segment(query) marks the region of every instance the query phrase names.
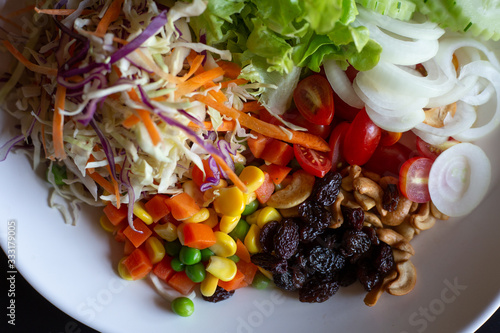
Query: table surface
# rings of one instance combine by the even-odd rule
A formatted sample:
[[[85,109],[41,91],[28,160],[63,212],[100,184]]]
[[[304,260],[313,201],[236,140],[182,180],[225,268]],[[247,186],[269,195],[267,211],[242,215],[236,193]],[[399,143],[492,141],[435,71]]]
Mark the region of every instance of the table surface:
[[[37,333],[92,333],[97,332],[67,315],[54,306],[42,296],[19,274],[16,276],[16,324],[15,328],[7,324],[5,315],[2,316],[2,321],[0,324],[0,332],[32,332],[35,324]],[[496,333],[500,332],[500,309],[476,332],[477,333]],[[7,260],[4,252],[0,250],[1,254],[2,271],[7,272],[6,266]],[[2,309],[6,308],[7,297],[4,298]]]

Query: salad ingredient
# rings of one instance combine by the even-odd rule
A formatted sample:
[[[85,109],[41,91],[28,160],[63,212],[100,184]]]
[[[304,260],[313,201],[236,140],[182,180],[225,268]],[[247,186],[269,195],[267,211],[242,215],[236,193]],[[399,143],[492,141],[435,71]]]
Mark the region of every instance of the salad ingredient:
[[[414,287],[416,283],[416,270],[414,265],[408,260],[403,262],[396,265],[396,268],[398,275],[397,279],[387,284],[387,292],[392,295],[400,296],[405,295],[411,291]]]
[[[475,145],[468,143],[459,143],[443,151],[435,160],[430,171],[429,178],[429,188],[430,198],[438,210],[447,215],[452,216],[462,216],[468,214],[479,204],[486,194],[491,178],[491,164],[482,149]]]
[[[318,177],[322,177],[332,168],[332,163],[327,153],[322,152],[307,148],[298,144],[294,144],[294,151],[295,157],[300,165],[302,169],[311,174]]]
[[[179,259],[183,264],[188,265],[193,265],[199,263],[201,260],[201,253],[199,249],[192,248],[188,246],[184,245],[180,250],[179,255]]]
[[[429,175],[433,162],[431,159],[424,157],[414,157],[405,162],[402,166],[400,170],[399,188],[402,194],[413,202],[422,203],[428,202],[430,199],[428,183],[429,185]]]
[[[315,180],[314,176],[305,171],[299,170],[292,174],[292,179],[290,183],[284,188],[272,194],[267,203],[268,206],[281,209],[285,208],[289,208],[297,206],[303,202],[309,197],[312,192]]]
[[[184,241],[184,245],[188,247],[201,250],[206,249],[214,245],[218,241],[212,229],[208,225],[201,223],[190,223],[185,225],[183,229]]]
[[[206,275],[205,267],[204,267],[203,263],[199,262],[198,263],[191,265],[186,265],[185,270],[186,274],[192,281],[196,283],[200,283],[205,279]]]
[[[181,297],[174,299],[171,304],[172,310],[172,311],[178,315],[183,317],[187,317],[191,316],[194,312],[194,304],[192,300],[186,297]]]
[[[152,264],[154,265],[161,261],[164,258],[165,254],[165,249],[163,243],[158,238],[154,237],[150,237],[146,240],[145,245],[145,249],[148,256]]]
[[[229,291],[226,290],[221,287],[217,286],[215,292],[210,296],[202,296],[205,301],[216,303],[227,299],[234,295],[235,290]]]
[[[177,271],[167,282],[169,286],[176,290],[180,293],[185,296],[190,295],[194,290],[197,285],[198,284],[194,282],[189,278],[184,270],[180,271]],[[172,263],[174,260],[173,258]]]
[[[247,286],[246,282],[244,282],[245,276],[240,270],[237,270],[235,277],[232,280],[228,281],[220,281],[219,279],[218,285],[227,291],[230,291]]]
[[[381,137],[381,129],[371,120],[366,111],[362,111],[358,113],[353,121],[350,125],[345,134],[342,150],[344,157],[349,164],[354,165],[363,165],[370,159],[378,145]]]
[[[157,222],[161,219],[166,216],[170,213],[170,211],[165,201],[167,198],[167,196],[159,194],[155,194],[151,199],[146,202],[145,202],[144,206],[149,215],[152,217],[153,222]]]
[[[222,257],[229,257],[235,254],[237,250],[237,246],[235,240],[231,237],[226,232],[218,231],[214,232],[216,239],[216,243],[210,247],[210,250],[214,252],[215,255]]]
[[[260,156],[263,159],[268,162],[284,167],[292,160],[294,156],[294,152],[292,146],[282,141],[274,139],[271,139],[266,145]]]
[[[215,255],[211,257],[206,267],[206,271],[210,273],[219,279],[226,282],[232,280],[235,276],[237,272],[237,267],[233,260]]]
[[[300,81],[299,82],[293,93],[293,99],[297,108],[304,118],[313,124],[322,125],[329,125],[333,119],[334,111],[333,91],[328,82],[322,75],[311,75]]]
[[[263,183],[255,192],[257,199],[260,204],[265,204],[270,198],[270,197],[273,193],[275,188],[274,184],[269,175],[267,172],[264,172],[264,181]]]
[[[132,280],[136,280],[144,278],[152,269],[152,264],[149,258],[144,250],[137,248],[127,257],[122,262],[124,267],[131,276]]]
[[[136,248],[140,246],[151,236],[152,232],[144,222],[138,218],[134,218],[132,226],[127,225],[123,232],[127,239],[131,241]]]
[[[329,154],[331,158],[332,166],[332,171],[335,171],[344,167],[345,167],[346,163],[343,152],[343,147],[344,143],[345,135],[351,124],[347,122],[342,122],[336,126],[332,131],[329,140],[330,151]]]
[[[313,190],[309,199],[322,204],[325,206],[330,206],[335,202],[337,197],[339,193],[339,189],[342,181],[342,178],[340,174],[336,172],[329,172],[322,178],[318,178],[314,184]]]
[[[407,0],[398,1],[388,0],[379,1],[371,0],[356,0],[357,3],[360,4],[367,9],[369,9],[381,14],[404,21],[410,20],[412,16],[416,9],[416,6],[414,2]]]
[[[383,176],[398,176],[401,167],[410,157],[413,151],[399,142],[391,146],[387,146],[379,145],[375,150],[368,162],[363,166],[367,169]]]

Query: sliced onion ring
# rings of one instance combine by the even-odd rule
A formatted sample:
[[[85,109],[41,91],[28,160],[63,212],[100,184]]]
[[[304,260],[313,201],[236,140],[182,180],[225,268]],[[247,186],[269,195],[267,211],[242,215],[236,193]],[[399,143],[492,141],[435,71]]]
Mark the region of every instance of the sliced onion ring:
[[[443,213],[450,216],[463,216],[468,214],[476,208],[486,195],[491,179],[491,165],[488,158],[482,149],[477,146],[470,143],[460,143],[449,148],[439,155],[432,166],[429,177],[429,191],[432,201],[438,210]]]
[[[381,115],[367,105],[365,108],[368,115],[375,124],[381,128],[387,131],[394,132],[405,132],[410,130],[420,123],[425,120],[425,112],[421,109],[409,110],[404,116],[396,117],[392,117]]]
[[[323,64],[326,76],[332,88],[335,92],[344,102],[353,107],[361,109],[364,105],[363,101],[357,96],[345,72],[337,65],[336,60],[326,60]]]

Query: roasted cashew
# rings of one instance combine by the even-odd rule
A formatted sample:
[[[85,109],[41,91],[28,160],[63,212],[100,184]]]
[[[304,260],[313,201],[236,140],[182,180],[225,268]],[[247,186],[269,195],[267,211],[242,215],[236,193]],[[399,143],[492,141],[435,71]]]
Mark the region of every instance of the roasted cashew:
[[[409,260],[396,264],[396,269],[398,273],[398,278],[387,284],[387,292],[392,295],[399,296],[405,295],[409,293],[414,287],[416,283],[417,276],[415,267],[410,260]]]
[[[413,201],[409,211],[410,214],[416,212],[420,205],[419,204],[419,203],[414,202]]]
[[[355,191],[354,193],[354,197],[357,203],[362,207],[364,211],[368,211],[372,209],[372,208],[376,206],[376,203],[374,199],[364,194],[360,194],[359,192]]]
[[[448,105],[437,107],[431,108],[424,111],[425,115],[425,120],[422,122],[433,127],[440,128],[444,126],[444,120],[447,116],[449,112],[453,118],[455,114],[456,110],[456,102]]]
[[[409,217],[407,217],[404,222],[399,225],[394,227],[393,229],[404,237],[408,241],[412,240],[417,233],[415,228],[411,225],[410,226]]]
[[[417,213],[411,215],[410,218],[410,224],[414,227],[420,230],[426,230],[432,228],[435,224],[436,220],[430,213],[430,203],[428,202],[420,205],[420,206]]]
[[[315,177],[303,170],[297,170],[292,176],[292,180],[290,184],[283,189],[278,191],[271,195],[271,196],[267,203],[268,206],[280,209],[289,208],[297,206],[303,202],[311,195],[315,180]]]
[[[378,184],[372,180],[366,177],[358,177],[353,180],[353,187],[355,191],[367,196],[371,198],[375,201],[376,207],[378,211],[381,216],[385,216],[389,213],[383,207],[383,198],[384,192],[382,188]]]
[[[432,216],[439,220],[448,220],[449,218],[450,217],[440,212],[434,204],[434,203],[431,202],[431,204],[430,208]]]
[[[341,208],[341,204],[344,199],[344,195],[343,194],[341,190],[337,196],[336,201],[331,205],[330,209],[333,217],[331,222],[329,226],[331,228],[337,228],[341,226],[344,220]]]
[[[364,214],[365,219],[364,223],[369,224],[370,224],[370,226],[377,228],[383,228],[383,225],[379,217],[375,214],[371,212],[365,212],[365,216]]]
[[[409,260],[410,259],[412,255],[408,252],[393,248],[393,252],[394,262],[397,263],[398,263]]]
[[[394,248],[410,253],[412,256],[415,253],[413,248],[406,238],[392,229],[383,228],[376,230],[377,235],[381,241],[389,245]]]
[[[347,176],[343,176],[342,179],[341,188],[349,192],[353,191],[353,180],[357,178],[361,175],[362,170],[360,166],[355,165],[351,165],[342,171],[346,172],[347,170],[348,174]]]
[[[372,180],[377,183],[380,181],[381,177],[380,175],[374,172],[369,171],[367,170],[363,170],[362,175],[363,176],[368,178]]]
[[[341,203],[342,206],[344,206],[355,209],[355,208],[359,208],[361,207],[357,202],[355,199],[354,194],[351,192],[345,191],[345,190],[341,188],[339,194],[342,193],[343,197],[343,199]]]
[[[388,284],[397,278],[397,274],[398,274],[396,270],[391,270],[388,274],[383,280],[383,282],[367,293],[364,299],[364,303],[368,306],[374,306],[377,302],[378,300],[386,289]]]
[[[382,223],[389,226],[396,226],[402,223],[409,212],[412,205],[412,201],[401,195],[400,195],[398,204],[396,210],[389,212],[384,216],[382,214]]]
[[[385,190],[388,184],[393,184],[397,185],[399,181],[397,178],[390,176],[383,176],[378,182],[378,183],[381,187],[381,188]]]

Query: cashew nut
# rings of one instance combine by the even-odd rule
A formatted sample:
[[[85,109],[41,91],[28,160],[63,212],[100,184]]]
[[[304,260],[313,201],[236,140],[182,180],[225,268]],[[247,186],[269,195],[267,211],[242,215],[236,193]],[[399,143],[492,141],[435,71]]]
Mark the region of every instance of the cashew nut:
[[[456,102],[448,105],[437,107],[431,108],[424,111],[425,115],[425,119],[423,122],[428,125],[433,127],[440,128],[444,126],[444,120],[447,116],[449,112],[453,118],[455,114],[456,110]]]
[[[417,213],[411,215],[410,218],[410,224],[416,228],[420,230],[425,230],[429,229],[433,227],[436,221],[436,220],[430,213],[430,203],[428,202],[420,205],[420,208],[419,208]]]
[[[372,180],[377,183],[380,181],[381,177],[380,175],[374,172],[366,170],[363,170],[363,171],[362,175]]]
[[[329,226],[331,228],[337,228],[341,226],[344,220],[343,215],[341,209],[341,204],[344,199],[344,195],[343,195],[342,191],[340,191],[337,197],[335,202],[331,205],[330,209],[333,217],[331,222]]]
[[[409,218],[406,218],[404,222],[399,225],[394,227],[394,230],[403,236],[404,236],[405,239],[409,241],[413,239],[416,234],[416,230],[411,224],[410,226]]]
[[[409,213],[414,213],[419,207],[419,203],[413,202],[412,203],[412,204],[410,208]]]
[[[409,212],[412,205],[412,201],[401,195],[400,194],[398,205],[395,211],[389,212],[384,216],[382,214],[382,223],[389,226],[396,226],[402,223]]]
[[[448,220],[449,218],[450,217],[440,212],[434,204],[434,203],[431,202],[431,208],[430,206],[432,216],[439,220]]]
[[[410,259],[412,255],[408,252],[393,248],[393,254],[394,262],[397,263],[398,263],[409,260]]]
[[[397,278],[397,270],[393,270],[388,273],[388,274],[383,280],[383,282],[371,290],[371,291],[367,293],[364,299],[364,303],[368,306],[374,306],[377,302],[378,300],[386,289],[388,284]]]
[[[365,212],[364,218],[365,217],[364,223],[370,224],[370,226],[377,228],[383,228],[383,225],[379,217],[375,214],[371,212]]]
[[[410,253],[412,256],[415,253],[413,248],[406,238],[392,229],[383,228],[376,230],[377,235],[381,241],[389,245],[394,248]]]
[[[385,216],[389,213],[383,207],[383,197],[384,193],[382,188],[378,184],[372,180],[366,177],[358,177],[353,180],[353,187],[355,191],[367,196],[371,198],[375,201],[376,205],[378,211],[381,216]]]
[[[303,170],[297,170],[292,176],[292,180],[290,184],[283,189],[278,191],[271,195],[271,196],[267,203],[268,206],[281,209],[297,206],[303,202],[311,195],[315,180],[315,177]]]
[[[410,260],[409,260],[396,264],[396,269],[398,273],[398,277],[387,285],[387,292],[392,295],[399,296],[405,295],[409,293],[414,287],[416,283],[416,270],[414,266]]]
[[[342,194],[344,198],[341,203],[342,206],[344,206],[355,209],[356,208],[360,208],[360,206],[356,201],[354,196],[352,192],[345,191],[343,188],[341,188],[339,194],[342,193]]]
[[[299,206],[297,206],[289,208],[281,209],[279,211],[282,217],[285,218],[297,217],[299,216],[298,207]]]
[[[355,191],[354,193],[354,197],[357,203],[362,207],[364,211],[368,211],[372,209],[372,208],[376,206],[376,203],[374,199],[369,197],[369,196],[362,194],[358,193],[360,192]]]
[[[352,165],[343,170],[347,169],[348,173],[348,175],[344,177],[343,175],[342,180],[341,186],[343,190],[350,192],[353,191],[353,180],[357,178],[361,175],[362,170],[360,166],[354,165]]]

